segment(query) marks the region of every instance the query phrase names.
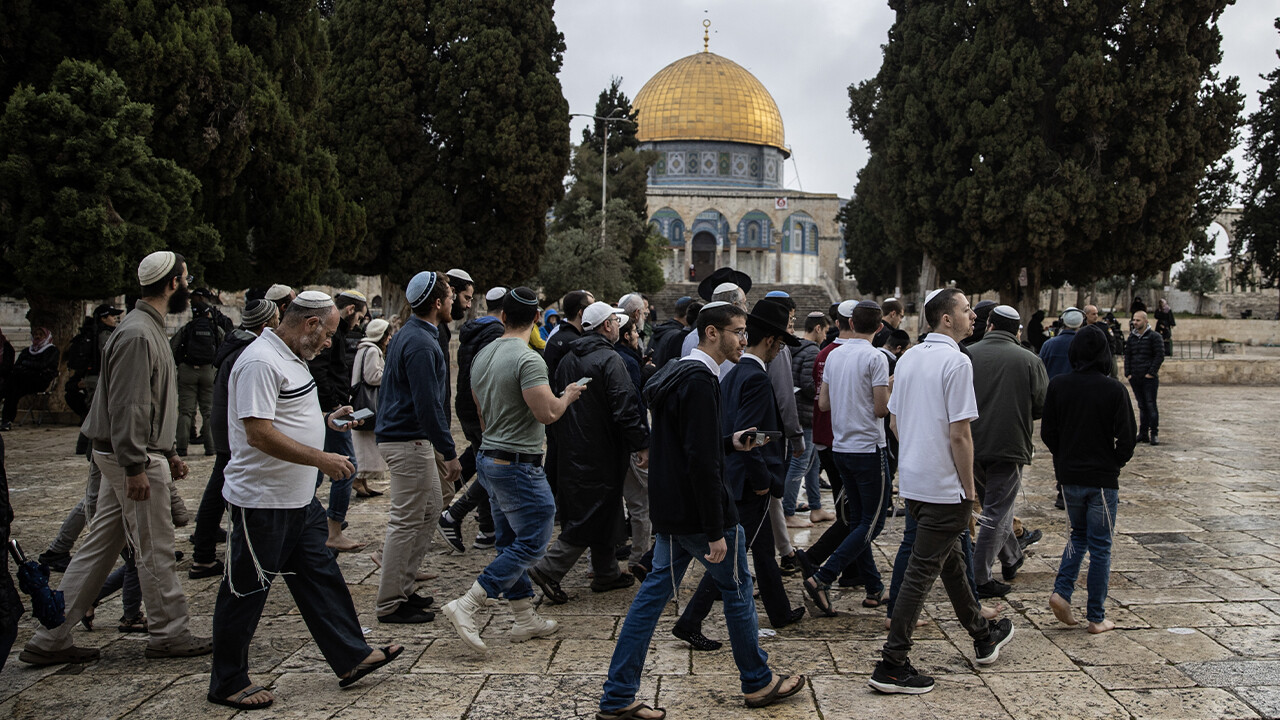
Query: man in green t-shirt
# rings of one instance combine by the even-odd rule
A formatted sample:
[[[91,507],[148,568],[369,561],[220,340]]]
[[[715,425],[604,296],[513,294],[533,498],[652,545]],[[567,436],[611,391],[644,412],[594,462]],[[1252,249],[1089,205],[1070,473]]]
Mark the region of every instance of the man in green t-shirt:
[[[583,391],[581,386],[571,383],[559,398],[551,390],[545,363],[527,344],[538,309],[537,295],[527,287],[516,287],[504,297],[501,317],[506,332],[479,352],[472,365],[472,387],[484,436],[477,458],[477,477],[490,495],[498,549],[497,557],[484,569],[467,593],[441,608],[463,640],[476,650],[486,651],[475,617],[490,598],[507,597],[515,619],[510,636],[513,643],[548,635],[557,630],[556,622],[539,617],[532,608],[533,590],[527,570],[542,557],[549,543],[554,525],[555,502],[541,464],[546,426],[558,420]]]

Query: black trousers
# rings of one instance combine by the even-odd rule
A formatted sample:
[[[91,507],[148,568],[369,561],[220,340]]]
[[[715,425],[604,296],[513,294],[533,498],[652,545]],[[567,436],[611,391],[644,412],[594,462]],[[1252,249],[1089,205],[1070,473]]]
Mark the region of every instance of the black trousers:
[[[844,505],[839,499],[843,484],[839,470],[835,462],[832,448],[818,449],[820,466],[826,474],[832,490],[833,508],[837,516],[835,520],[812,545],[804,552],[815,565],[822,565],[842,542],[852,529],[847,523]],[[842,578],[849,580],[859,577],[856,568],[848,567],[841,574]]]
[[[203,564],[213,563],[216,559],[216,548],[218,534],[226,504],[222,494],[224,482],[224,472],[231,457],[229,453],[218,452],[215,459],[215,464],[202,496],[196,515],[192,541],[194,546],[193,553],[193,562]]]
[[[787,623],[792,609],[784,587],[781,573],[775,557],[775,546],[768,513],[769,495],[752,496],[747,502],[737,502],[739,517],[751,551],[757,586],[771,625],[781,627]],[[677,623],[683,630],[700,631],[702,621],[708,616],[719,591],[710,573],[704,574],[694,594]],[[733,549],[729,547],[728,561],[734,557]]]
[[[213,647],[210,693],[216,697],[228,697],[250,686],[248,652],[274,578],[283,577],[310,632],[331,668],[339,677],[348,673],[373,652],[363,637],[354,604],[333,552],[325,546],[328,534],[326,513],[314,497],[308,506],[295,509],[246,509],[231,505],[232,529],[228,539],[228,573],[223,578],[213,616]],[[259,565],[265,579],[259,578]]]
[[[471,482],[471,478],[475,475],[477,442],[468,447],[460,459],[463,468],[461,479],[464,483],[470,483],[462,494],[456,497],[448,509],[455,519],[463,519],[473,510],[477,511],[478,526],[481,533],[492,535],[495,531],[489,494],[479,481]]]

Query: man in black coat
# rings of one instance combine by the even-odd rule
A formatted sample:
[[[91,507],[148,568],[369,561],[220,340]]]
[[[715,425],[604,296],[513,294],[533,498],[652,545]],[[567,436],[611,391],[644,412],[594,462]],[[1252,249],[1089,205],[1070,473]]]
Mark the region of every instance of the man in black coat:
[[[540,586],[550,602],[560,604],[569,599],[558,583],[589,547],[595,576],[590,585],[594,593],[630,587],[636,578],[620,571],[613,551],[622,538],[622,503],[623,483],[631,452],[638,453],[637,466],[647,468],[649,433],[636,398],[634,386],[624,363],[615,348],[623,312],[599,301],[586,308],[581,317],[585,335],[572,343],[569,352],[560,363],[551,388],[558,394],[571,383],[590,379],[581,396],[550,429],[557,439],[558,487],[557,503],[561,520],[561,532],[544,557],[528,570],[530,578]]]
[[[1152,446],[1159,445],[1158,431],[1159,419],[1157,397],[1159,383],[1159,370],[1165,356],[1163,338],[1149,326],[1146,311],[1133,312],[1131,335],[1125,346],[1125,375],[1129,380],[1138,404],[1140,416],[1137,442],[1149,442]]]
[[[681,342],[690,329],[690,325],[686,319],[686,311],[693,298],[687,296],[683,296],[676,301],[674,315],[654,328],[648,347],[652,355],[654,364],[659,369],[668,361],[674,356],[678,357]],[[679,338],[673,345],[670,339],[674,336]]]
[[[748,452],[730,454],[725,461],[726,486],[735,503],[748,545],[752,551],[756,580],[771,626],[780,628],[797,621],[804,615],[804,607],[791,608],[775,556],[775,546],[769,515],[770,496],[781,498],[787,465],[786,444],[780,439]],[[758,301],[747,318],[748,346],[741,359],[722,381],[723,423],[725,427],[755,427],[759,431],[782,432],[783,422],[766,366],[787,345],[794,347],[800,345],[800,340],[786,330],[790,311],[783,305],[767,299]],[[706,575],[674,628],[672,633],[700,650],[716,649],[720,645],[702,635],[701,625],[718,593],[714,580]]]
[[[570,292],[565,295],[562,302],[563,315],[554,332],[548,337],[543,353],[543,358],[547,365],[549,378],[554,382],[559,364],[568,352],[568,346],[582,336],[582,315],[586,308],[595,302],[592,294],[584,290]],[[548,432],[545,467],[548,483],[553,493],[558,490],[558,446],[555,432]]]

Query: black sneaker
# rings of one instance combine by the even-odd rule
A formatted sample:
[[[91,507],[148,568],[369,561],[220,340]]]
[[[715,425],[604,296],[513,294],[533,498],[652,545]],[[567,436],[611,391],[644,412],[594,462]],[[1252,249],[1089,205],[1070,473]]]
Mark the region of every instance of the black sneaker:
[[[454,520],[447,510],[441,513],[438,519],[437,530],[440,536],[450,548],[452,552],[460,554],[465,552],[465,544],[462,538],[461,528],[463,522]]]
[[[1020,558],[1016,563],[1010,566],[1002,566],[1001,571],[1002,576],[1005,581],[1011,581],[1015,579],[1018,572],[1025,562],[1025,556]]]
[[[1150,437],[1150,446],[1159,446],[1160,442],[1158,438],[1158,433],[1152,430]]]
[[[407,624],[418,624],[432,622],[435,618],[435,614],[430,611],[414,607],[407,601],[402,603],[391,613],[377,617],[378,621],[384,623]]]
[[[545,575],[535,567],[530,567],[528,570],[529,577],[543,591],[544,595],[549,602],[553,604],[563,604],[567,602],[569,598],[557,581],[551,579]]]
[[[1017,539],[1021,550],[1025,551],[1029,547],[1038,543],[1043,538],[1043,532],[1036,528],[1035,530],[1025,531],[1022,536]]]
[[[615,548],[615,559],[619,561],[625,561],[631,556],[631,548],[630,544],[625,543]]]
[[[894,666],[881,659],[877,664],[869,680],[869,686],[883,693],[891,693],[919,695],[930,692],[934,687],[934,678],[919,673],[908,661],[901,666]]]
[[[976,589],[979,598],[983,599],[1003,597],[1012,590],[1012,586],[993,579],[991,581],[977,585]]]
[[[987,665],[994,663],[998,659],[1000,649],[1013,637],[1014,630],[1011,620],[1007,618],[1003,618],[989,624],[990,631],[989,636],[985,641],[974,640],[975,660],[978,664]]]
[[[416,609],[424,610],[430,607],[434,602],[434,598],[430,596],[424,596],[415,592],[408,596],[404,604]]]
[[[675,637],[688,643],[695,651],[708,652],[717,650],[722,647],[722,643],[706,637],[699,631],[692,631],[681,628],[678,624],[673,627],[671,632]]]
[[[593,593],[601,593],[621,589],[629,588],[635,584],[635,577],[628,573],[621,573],[617,576],[609,580],[593,579],[589,586]]]
[[[51,571],[65,573],[70,561],[71,557],[70,553],[53,553],[46,551],[37,558],[39,563],[48,566]]]
[[[477,549],[492,549],[495,545],[496,541],[496,537],[495,533],[478,533],[472,546]]]
[[[791,555],[782,557],[779,566],[780,572],[785,576],[793,576],[801,570],[795,552]]]
[[[1064,510],[1065,506],[1064,499],[1060,491],[1054,502],[1054,507],[1060,510]]]

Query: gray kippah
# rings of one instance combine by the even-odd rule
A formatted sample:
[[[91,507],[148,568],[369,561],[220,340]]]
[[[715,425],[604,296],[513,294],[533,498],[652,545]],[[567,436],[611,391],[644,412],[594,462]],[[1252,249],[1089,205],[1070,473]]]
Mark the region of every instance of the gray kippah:
[[[248,328],[256,327],[269,321],[271,317],[275,314],[277,307],[273,301],[262,299],[250,301],[247,305],[242,316],[242,326]]]
[[[1002,317],[1013,320],[1020,320],[1020,315],[1016,309],[1008,305],[999,305],[993,309],[993,313]]]
[[[334,305],[333,299],[328,295],[319,291],[306,291],[299,294],[292,303],[302,308],[313,309],[319,309],[329,307]]]
[[[418,273],[411,279],[406,288],[406,299],[411,307],[416,308],[424,302],[432,290],[437,281],[437,274],[432,271],[423,271]]]
[[[880,306],[873,301],[868,300],[864,300],[859,302],[855,306],[855,308],[859,308],[876,310],[880,310]]]

